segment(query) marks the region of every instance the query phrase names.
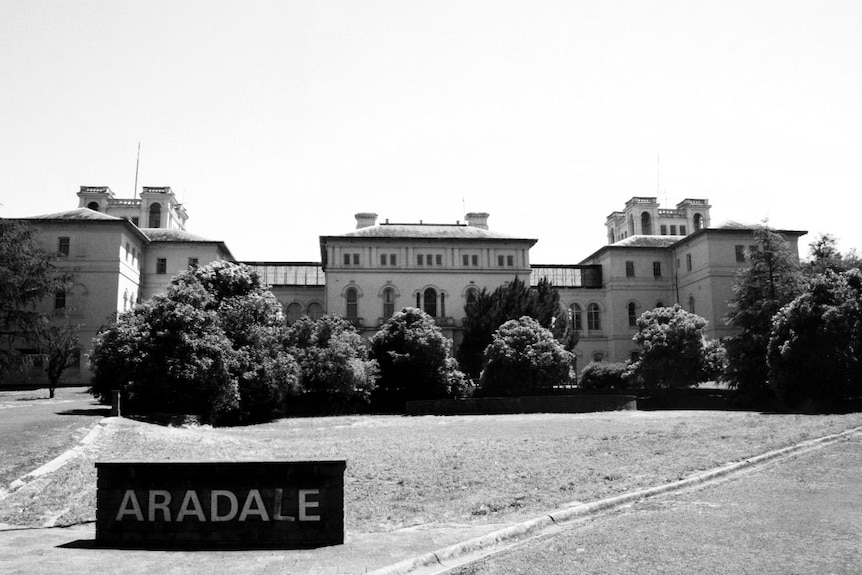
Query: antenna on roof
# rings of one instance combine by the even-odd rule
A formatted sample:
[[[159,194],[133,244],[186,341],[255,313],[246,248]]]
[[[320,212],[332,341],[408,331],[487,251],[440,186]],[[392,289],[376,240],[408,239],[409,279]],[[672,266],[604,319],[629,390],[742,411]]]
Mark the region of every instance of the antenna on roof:
[[[138,177],[139,171],[140,149],[141,145],[139,140],[138,145],[136,165],[136,171],[134,187],[133,194],[133,199],[137,198]]]
[[[465,200],[463,196],[462,197],[462,216],[466,214]]]

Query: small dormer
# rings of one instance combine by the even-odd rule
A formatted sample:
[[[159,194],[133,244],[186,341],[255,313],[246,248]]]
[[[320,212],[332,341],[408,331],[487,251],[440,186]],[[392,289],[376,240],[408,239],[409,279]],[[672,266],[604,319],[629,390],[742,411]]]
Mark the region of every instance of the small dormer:
[[[81,186],[78,193],[79,201],[79,207],[88,208],[95,211],[106,213],[109,203],[115,196],[108,186]]]

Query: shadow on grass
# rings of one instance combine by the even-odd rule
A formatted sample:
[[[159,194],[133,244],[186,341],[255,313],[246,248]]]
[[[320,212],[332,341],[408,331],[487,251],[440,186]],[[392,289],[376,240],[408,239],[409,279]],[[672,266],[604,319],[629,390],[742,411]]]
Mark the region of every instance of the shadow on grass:
[[[73,409],[56,412],[59,415],[87,416],[100,417],[105,417],[109,416],[111,411],[110,407],[94,407],[96,408],[84,409]]]

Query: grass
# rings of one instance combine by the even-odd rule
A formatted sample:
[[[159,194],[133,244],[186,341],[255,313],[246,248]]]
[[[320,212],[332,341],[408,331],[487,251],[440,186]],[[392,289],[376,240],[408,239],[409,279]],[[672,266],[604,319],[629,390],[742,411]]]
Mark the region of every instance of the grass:
[[[694,411],[442,417],[357,416],[282,420],[268,424],[239,428],[168,428],[125,419],[115,420],[95,446],[53,474],[37,480],[0,501],[0,523],[24,526],[71,524],[95,519],[95,461],[346,459],[345,500],[347,531],[377,532],[424,524],[500,523],[523,519],[574,502],[590,501],[632,490],[667,482],[774,449],[862,425],[862,414],[816,416]]]

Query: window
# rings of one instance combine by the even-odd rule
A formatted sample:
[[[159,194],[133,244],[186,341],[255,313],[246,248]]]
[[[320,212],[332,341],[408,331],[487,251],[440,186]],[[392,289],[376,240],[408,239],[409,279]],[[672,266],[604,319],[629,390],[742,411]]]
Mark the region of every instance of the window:
[[[390,288],[386,288],[383,292],[383,318],[384,320],[388,319],[394,315],[395,307],[395,293],[394,289]]]
[[[302,308],[301,304],[295,302],[288,305],[286,311],[286,321],[288,325],[290,325],[298,321],[302,316]]]
[[[472,287],[467,289],[466,296],[466,304],[465,309],[470,310],[475,307],[478,297],[478,290]]]
[[[692,259],[691,254],[686,254],[686,265],[687,271],[691,271],[692,269]]]
[[[87,207],[91,210],[99,212],[99,206],[98,202],[93,201],[93,202],[88,203]]]
[[[139,217],[132,217],[132,223],[136,226],[140,225],[139,224]]]
[[[504,263],[504,256],[500,255],[498,255],[497,262],[499,267],[503,267]]]
[[[352,257],[353,261],[353,265],[354,265],[358,266],[360,263],[360,258],[358,253],[354,253]]]
[[[417,254],[417,265],[419,266],[423,266],[424,264],[424,258],[423,254]]]
[[[194,269],[198,267],[198,261],[199,261],[197,257],[189,257],[188,260],[188,269]]]
[[[442,266],[442,255],[439,254],[435,256],[435,264],[438,266]]]
[[[670,225],[670,235],[677,235],[676,225]]]
[[[158,258],[156,262],[156,274],[162,275],[167,273],[166,268],[166,258]]]
[[[574,302],[570,307],[572,317],[573,325],[574,330],[582,330],[582,309],[580,305]]]
[[[350,265],[350,254],[346,253],[344,254],[343,255],[343,264],[346,266]]]
[[[311,320],[316,321],[320,319],[324,315],[323,307],[320,303],[314,302],[308,305],[306,312],[306,314]]]
[[[358,317],[358,291],[354,288],[348,288],[345,293],[346,297],[346,318],[349,320],[356,320]]]
[[[680,235],[687,235],[686,227],[685,225],[681,225],[680,228]]]
[[[625,262],[626,272],[626,277],[633,277],[635,276],[635,272],[634,261],[627,261]]]
[[[390,254],[389,257],[390,265],[392,266],[396,266],[397,264],[397,258],[396,254]]]
[[[161,207],[159,203],[155,203],[150,206],[149,215],[149,228],[161,228]]]
[[[68,256],[70,252],[70,237],[58,237],[58,253],[63,256]]]
[[[663,276],[662,275],[661,262],[657,261],[656,261],[654,262],[653,263],[653,273],[655,278],[659,278]]]
[[[397,261],[396,254],[380,254],[380,266],[386,266],[388,265],[395,266]]]
[[[465,267],[469,266],[469,255],[465,254],[463,254],[462,257],[462,265]]]
[[[593,354],[592,360],[595,362],[602,362],[604,359],[604,354],[601,352],[597,352]]]
[[[664,302],[660,301],[658,301],[655,307],[657,308],[661,308],[665,307],[665,306]]]
[[[661,235],[667,235],[667,225],[663,224],[661,225],[660,226],[660,231]]]
[[[126,311],[128,307],[129,302],[128,289],[124,290],[123,299],[123,311]]]
[[[427,288],[423,294],[423,304],[422,308],[426,313],[432,317],[437,317],[437,292],[432,288]]]
[[[514,267],[514,256],[510,255],[509,255],[507,256],[506,257],[506,262],[508,267]]]
[[[736,262],[742,263],[746,261],[745,252],[745,247],[742,245],[735,245],[735,256]]]
[[[688,311],[691,313],[695,313],[695,300],[693,296],[690,296],[688,302]]]
[[[601,328],[600,314],[599,305],[593,303],[588,306],[587,311],[587,322],[589,330],[600,330]]]
[[[131,254],[130,245],[127,241],[125,244],[125,261],[128,262]]]
[[[637,324],[638,315],[637,311],[637,306],[634,302],[630,302],[627,307],[628,313],[628,322],[630,327],[635,327]]]
[[[479,263],[479,260],[478,255],[471,255],[471,260],[472,264],[474,267],[478,267]]]
[[[696,213],[693,220],[694,224],[694,227],[695,233],[703,228],[703,217],[700,213]]]
[[[650,214],[647,212],[643,212],[641,216],[641,233],[644,235],[652,235],[652,223]]]
[[[66,291],[59,291],[55,293],[54,306],[54,310],[60,310],[66,308]]]
[[[380,254],[380,265],[382,266],[386,266],[388,261],[387,255],[385,254]]]

